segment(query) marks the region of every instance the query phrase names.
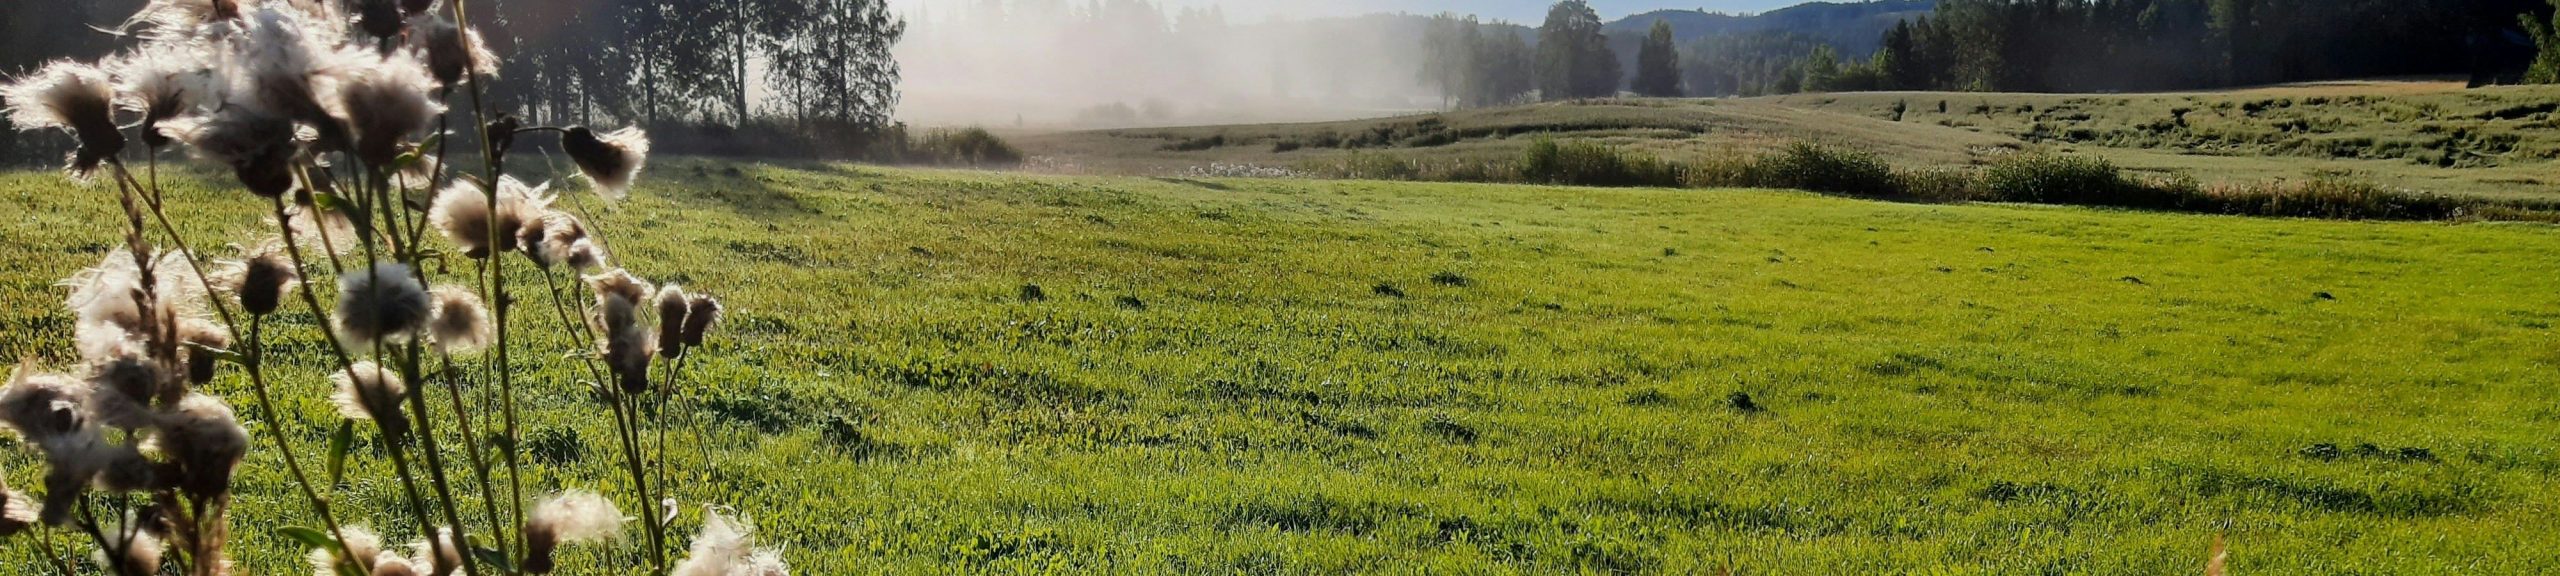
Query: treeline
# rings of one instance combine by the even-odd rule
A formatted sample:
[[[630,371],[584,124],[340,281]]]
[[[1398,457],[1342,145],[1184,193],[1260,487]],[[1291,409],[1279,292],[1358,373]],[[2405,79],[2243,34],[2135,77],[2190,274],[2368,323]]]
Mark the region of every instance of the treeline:
[[[1881,50],[1865,65],[1876,69],[1880,89],[1974,90],[2033,92],[2086,92],[2204,88],[2348,78],[2473,73],[2501,65],[2497,54],[2518,48],[2512,37],[2520,15],[2549,10],[2542,0],[1942,0],[1933,16],[1907,21],[1886,33]]]
[[[2520,81],[2534,52],[2532,32],[2518,21],[2549,21],[2552,8],[2547,0],[1941,0],[1931,14],[1904,20],[1887,30],[1874,53],[1846,53],[1798,32],[1772,31],[1707,36],[1680,47],[1662,47],[1674,56],[1640,55],[1636,71],[1543,55],[1579,51],[1546,46],[1551,38],[1576,39],[1588,6],[1579,0],[1558,3],[1536,35],[1535,94],[1507,93],[1498,98],[1454,97],[1455,105],[1492,105],[1533,98],[1552,100],[1613,94],[1581,85],[1560,94],[1551,79],[1612,75],[1622,80],[1618,88],[1648,95],[1723,96],[1886,90],[2097,92],[2191,89],[2365,77],[2468,74],[2483,82]],[[1459,65],[1458,76],[1523,73],[1518,70],[1488,70],[1474,60],[1433,60],[1426,78],[1448,72],[1439,66]],[[1671,36],[1669,28],[1658,26],[1636,43],[1649,53]],[[1474,21],[1445,15],[1434,23],[1464,29]],[[1424,43],[1436,51],[1457,45],[1447,37],[1430,37]]]
[[[901,71],[890,50],[905,34],[905,23],[889,11],[886,0],[472,0],[467,9],[484,41],[504,62],[488,92],[497,106],[535,124],[642,124],[703,137],[659,140],[662,153],[728,153],[688,148],[754,144],[782,151],[856,153],[888,126]],[[16,75],[58,58],[95,59],[111,46],[107,33],[141,6],[142,0],[90,0],[78,2],[25,2],[0,19],[0,75]],[[21,163],[56,146],[28,140],[50,134],[0,136],[0,157]],[[816,145],[782,144],[777,139]]]

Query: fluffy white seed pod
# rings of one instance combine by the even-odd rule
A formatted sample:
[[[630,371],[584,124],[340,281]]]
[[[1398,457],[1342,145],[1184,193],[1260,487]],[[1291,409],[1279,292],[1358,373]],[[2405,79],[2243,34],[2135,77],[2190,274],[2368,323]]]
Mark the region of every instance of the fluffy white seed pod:
[[[30,365],[21,365],[13,374],[6,387],[0,389],[0,424],[5,424],[30,443],[45,444],[55,437],[77,433],[89,424],[83,407],[87,390],[78,380],[63,375],[40,373]]]
[[[35,525],[38,519],[37,505],[35,500],[23,493],[0,485],[0,539],[13,536]]]
[[[103,548],[92,553],[91,560],[99,566],[115,566],[108,572],[120,574],[159,574],[166,544],[148,530],[118,527],[106,527],[101,531]],[[119,550],[123,552],[111,560],[108,555]],[[124,523],[128,526],[135,524],[129,516]]]
[[[304,204],[289,209],[289,216],[280,226],[289,238],[298,245],[308,250],[328,251],[344,256],[362,245],[355,228],[352,219],[338,209],[315,205]]]
[[[408,265],[386,261],[375,263],[367,269],[342,276],[336,316],[337,332],[342,339],[358,348],[366,348],[378,342],[402,340],[414,336],[431,317],[431,300]]]
[[[279,241],[270,240],[250,250],[242,260],[226,264],[220,283],[236,295],[246,311],[254,315],[271,314],[281,307],[286,292],[300,281],[300,274]]]
[[[266,197],[276,197],[292,189],[295,184],[291,169],[291,158],[295,151],[296,129],[287,117],[246,106],[228,106],[214,113],[178,117],[157,123],[157,132],[188,146],[197,158],[231,167],[236,177],[253,193]]]
[[[421,540],[411,543],[411,556],[409,563],[416,567],[421,568],[423,573],[433,576],[448,576],[459,571],[463,565],[462,550],[456,542],[451,528],[440,528],[434,541]]]
[[[438,287],[431,291],[434,312],[428,331],[437,350],[447,354],[475,352],[484,348],[494,339],[494,331],[484,304],[478,296],[466,288],[448,285]]]
[[[395,52],[378,59],[356,59],[358,63],[341,75],[330,110],[332,116],[346,120],[359,157],[376,165],[387,165],[398,155],[400,146],[410,135],[423,131],[445,107],[429,94],[435,85],[424,65],[406,52]]]
[[[213,59],[200,42],[184,40],[161,40],[148,43],[108,61],[104,67],[114,78],[119,108],[142,115],[141,131],[145,144],[154,149],[164,147],[171,139],[156,129],[159,123],[210,104],[219,97],[220,86],[216,72],[210,65]]]
[[[371,574],[375,565],[383,555],[380,538],[367,528],[360,526],[342,526],[339,531],[343,537],[344,550],[333,546],[326,546],[309,551],[307,558],[315,576],[340,576],[339,566],[354,568],[358,573]]]
[[[547,186],[529,187],[511,176],[501,178],[497,193],[497,206],[492,210],[486,189],[476,184],[457,182],[438,193],[430,208],[430,223],[474,259],[519,249],[526,228],[544,219],[554,199]]]
[[[682,332],[682,344],[688,348],[697,348],[703,345],[706,335],[718,322],[722,316],[724,308],[717,300],[707,295],[695,294],[688,302],[688,307]]]
[[[201,395],[189,395],[162,422],[156,443],[176,464],[182,479],[181,489],[200,500],[229,493],[234,471],[248,449],[248,432],[238,421],[232,409],[217,398]]]
[[[105,160],[120,152],[125,144],[124,136],[113,120],[113,85],[109,74],[94,66],[63,61],[50,63],[36,72],[0,87],[0,101],[5,101],[10,122],[20,130],[65,129],[76,133],[81,143],[70,159],[68,170],[75,178],[86,178]]]
[[[313,129],[322,150],[339,150],[351,146],[343,119],[332,114],[331,103],[346,75],[358,70],[370,55],[357,46],[340,46],[337,26],[324,24],[338,20],[314,19],[307,11],[268,3],[245,15],[245,27],[234,47],[226,77],[229,93],[226,103],[248,107],[267,116],[287,118]]]
[[[407,422],[401,411],[401,403],[408,391],[400,375],[372,361],[360,361],[348,369],[333,372],[331,379],[337,385],[331,399],[341,416],[354,420],[374,421],[386,430],[387,434],[397,436],[407,431]]]
[[[681,357],[684,352],[683,331],[689,309],[689,299],[680,286],[670,283],[660,288],[653,300],[658,322],[657,340],[662,348],[661,352],[670,357]]]
[[[529,550],[522,566],[529,572],[540,574],[550,572],[555,566],[557,550],[561,545],[620,539],[624,519],[622,513],[609,500],[590,492],[570,490],[546,499],[538,504],[528,517],[523,528]]]
[[[179,320],[204,318],[204,284],[194,274],[183,253],[167,252],[153,258],[150,292],[155,296],[147,300],[141,297],[143,275],[131,251],[119,249],[105,255],[98,265],[82,270],[61,283],[70,290],[64,305],[73,313],[75,334],[85,358],[95,361],[112,357],[123,350],[118,338],[134,339],[142,337],[146,318],[172,326]]]
[[[497,57],[490,51],[477,31],[458,26],[450,20],[435,16],[417,24],[411,36],[412,49],[423,54],[431,73],[441,85],[450,87],[459,83],[470,75],[493,76],[497,73]]]
[[[633,126],[599,135],[584,127],[572,127],[562,136],[562,148],[601,195],[610,201],[624,198],[645,165],[651,144],[645,132]]]
[[[713,510],[706,510],[704,526],[690,545],[687,558],[673,569],[672,576],[787,576],[788,568],[776,551],[755,549],[752,527],[742,520],[734,521]]]

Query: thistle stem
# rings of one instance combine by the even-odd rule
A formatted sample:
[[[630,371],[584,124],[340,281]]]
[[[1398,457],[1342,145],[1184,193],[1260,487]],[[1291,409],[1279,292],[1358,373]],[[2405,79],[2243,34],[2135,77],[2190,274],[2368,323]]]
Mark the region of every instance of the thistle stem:
[[[471,469],[480,485],[483,496],[481,500],[494,539],[505,542],[506,527],[502,523],[496,508],[496,495],[486,458],[472,425],[461,391],[461,382],[449,355],[442,355],[447,382],[445,387],[449,393]],[[466,546],[465,542],[457,536],[455,543],[456,547]],[[502,546],[500,552],[503,556],[512,552]]]
[[[354,552],[346,543],[344,534],[329,508],[329,501],[318,494],[296,459],[277,419],[282,415],[272,402],[263,373],[261,329],[263,317],[253,315],[250,335],[253,353],[247,370],[251,375],[255,394],[268,417],[271,434],[276,435],[279,448],[289,470],[339,545],[341,558],[353,558]],[[296,289],[325,331],[328,323],[325,310],[320,306],[313,291],[306,280]],[[298,276],[307,267],[290,227],[286,226],[283,233],[285,246]],[[356,377],[350,357],[334,336],[324,335],[345,374],[351,379]],[[281,219],[288,216],[281,197],[271,197],[274,213]]]
[[[618,442],[626,460],[625,464],[638,492],[639,508],[651,512],[644,517],[644,527],[648,529],[653,566],[663,573],[665,566],[662,527],[654,508],[656,498],[648,483],[639,455],[641,445],[636,428],[636,411],[625,417],[626,399],[631,395],[620,392],[592,356],[581,356],[590,375],[613,404]],[[591,343],[597,340],[594,329],[585,322],[572,319],[555,274],[546,271],[544,278],[554,307],[570,336]]]

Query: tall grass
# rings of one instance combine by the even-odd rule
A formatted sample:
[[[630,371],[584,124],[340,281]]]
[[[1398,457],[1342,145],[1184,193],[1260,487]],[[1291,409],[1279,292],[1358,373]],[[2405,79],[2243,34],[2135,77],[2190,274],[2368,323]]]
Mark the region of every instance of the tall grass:
[[[1408,159],[1387,153],[1354,151],[1331,159],[1302,164],[1311,175],[1335,178],[1561,185],[1570,186],[1794,189],[1853,197],[1918,202],[2002,202],[2071,205],[2252,216],[2387,220],[2560,220],[2560,203],[2474,199],[2391,189],[2345,175],[2327,175],[2309,180],[2206,186],[2187,178],[2136,176],[2101,158],[2064,154],[2028,153],[2009,155],[1982,169],[1899,169],[1868,152],[1809,143],[1795,143],[1775,153],[1705,157],[1684,161],[1666,160],[1649,153],[1590,140],[1539,137],[1514,159],[1429,161]]]

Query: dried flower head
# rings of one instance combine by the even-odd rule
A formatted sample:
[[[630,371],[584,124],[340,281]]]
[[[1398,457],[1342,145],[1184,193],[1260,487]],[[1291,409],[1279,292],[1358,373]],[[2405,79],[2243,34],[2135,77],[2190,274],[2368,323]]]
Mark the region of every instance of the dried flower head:
[[[101,471],[120,460],[117,447],[107,443],[85,407],[88,389],[77,380],[64,376],[37,372],[31,365],[20,365],[5,388],[0,390],[0,422],[44,453],[49,469],[44,481],[47,491],[39,516],[42,522],[52,525],[63,525]]]
[[[449,354],[477,351],[485,348],[494,336],[488,313],[481,299],[465,287],[447,285],[438,287],[431,291],[434,312],[428,331],[437,350]]]
[[[399,557],[396,553],[386,552],[381,553],[369,575],[372,576],[420,576],[421,572],[410,560]]]
[[[181,321],[178,326],[178,335],[180,342],[188,346],[179,350],[186,364],[188,382],[199,385],[209,383],[215,375],[217,367],[217,355],[207,350],[222,350],[230,348],[233,336],[228,329],[219,324],[201,319],[189,318]]]
[[[148,530],[119,527],[111,527],[101,531],[103,549],[93,552],[91,560],[99,566],[114,566],[109,572],[117,574],[159,574],[166,544]],[[124,524],[130,525],[134,523],[129,517]],[[118,554],[111,561],[109,554]]]
[[[288,218],[280,224],[285,236],[297,245],[308,249],[324,250],[343,256],[362,244],[353,221],[341,208],[319,205],[309,197],[310,190],[296,190],[296,206],[289,209]]]
[[[286,117],[246,107],[234,106],[212,114],[178,117],[159,124],[159,132],[186,144],[199,159],[226,165],[232,168],[236,177],[252,193],[265,197],[277,197],[293,189],[295,183],[291,169],[291,159],[295,151],[295,127]]]
[[[430,210],[430,222],[473,258],[485,258],[492,254],[517,250],[528,226],[543,220],[553,200],[546,186],[528,187],[514,177],[501,177],[497,192],[496,210],[491,209],[488,189],[476,184],[456,181],[436,196]]]
[[[142,339],[155,330],[151,326],[174,327],[179,319],[203,317],[203,283],[194,276],[183,252],[165,252],[147,260],[152,263],[147,274],[131,251],[119,249],[106,254],[97,265],[78,272],[61,283],[70,289],[64,305],[75,315],[75,335],[80,342],[84,358],[95,360],[111,356],[125,348],[118,339]]]
[[[576,271],[593,270],[606,266],[608,259],[603,249],[589,233],[583,221],[564,211],[550,211],[538,220],[528,223],[519,234],[519,246],[533,262],[545,269],[557,263]]]
[[[690,299],[682,333],[683,347],[696,348],[702,346],[707,332],[718,323],[723,313],[723,307],[717,300],[707,295],[696,294]]]
[[[622,514],[609,500],[590,492],[570,490],[541,501],[526,519],[523,533],[527,543],[527,555],[521,566],[529,572],[538,574],[549,573],[556,567],[556,552],[560,545],[616,539],[620,537],[624,519]]]
[[[179,488],[199,501],[230,493],[233,473],[248,449],[248,432],[238,422],[233,410],[217,398],[201,395],[190,395],[178,403],[161,423],[156,441],[161,450],[170,457],[180,478]]]
[[[300,280],[300,275],[279,242],[270,241],[255,248],[245,258],[234,265],[227,284],[237,295],[245,311],[254,315],[273,314],[281,305],[285,292]]]
[[[672,576],[787,576],[788,568],[775,551],[755,549],[752,533],[753,528],[742,521],[733,521],[716,511],[706,509],[704,526],[690,545],[687,558],[674,568]]]
[[[4,484],[0,484],[0,538],[8,538],[31,527],[39,520],[35,501],[24,493],[7,488]]]
[[[141,25],[155,36],[184,35],[204,25],[225,20],[236,20],[240,17],[238,0],[152,0],[127,21],[127,27]]]
[[[655,298],[655,306],[658,317],[658,331],[657,339],[661,347],[661,353],[670,358],[679,358],[684,354],[683,331],[689,309],[689,301],[680,286],[670,283],[660,289]]]
[[[562,148],[601,195],[608,199],[617,200],[625,197],[645,164],[651,144],[646,134],[637,128],[628,127],[601,135],[596,134],[586,127],[574,127],[567,130],[562,139]]]
[[[413,48],[423,53],[431,74],[443,86],[452,87],[471,75],[495,75],[497,68],[497,58],[487,47],[477,31],[462,27],[449,20],[439,17],[426,20],[411,37]]]
[[[272,116],[290,119],[314,130],[318,147],[323,150],[343,150],[350,145],[343,120],[333,115],[325,95],[337,93],[344,75],[359,67],[368,55],[357,47],[337,47],[334,27],[314,22],[333,22],[291,7],[268,4],[245,16],[245,28],[233,46],[232,63],[227,79],[231,95],[225,101]]]
[[[165,394],[183,394],[183,387],[159,363],[135,352],[102,360],[93,360],[88,377],[92,387],[83,406],[89,418],[100,424],[119,429],[132,430],[148,427],[156,423],[158,415],[149,408],[149,403]]]
[[[623,269],[617,268],[601,274],[586,276],[584,280],[594,292],[599,310],[598,327],[607,331],[637,325],[637,305],[641,302],[647,300],[654,289],[645,281]]]
[[[356,3],[358,8],[357,21],[358,28],[374,38],[391,39],[399,36],[405,27],[404,18],[395,0],[358,0]]]
[[[376,421],[390,436],[398,437],[407,430],[407,422],[401,411],[401,401],[409,391],[399,375],[376,363],[369,361],[359,361],[346,370],[335,371],[331,377],[337,388],[331,398],[341,416],[354,420]]]
[[[121,108],[142,114],[141,137],[146,145],[155,150],[166,146],[171,139],[156,129],[159,123],[176,117],[219,96],[219,88],[216,73],[208,64],[211,60],[203,49],[204,43],[182,40],[161,40],[147,43],[133,51],[109,60],[104,66],[113,76]]]
[[[82,407],[85,402],[86,389],[78,380],[63,375],[39,373],[30,365],[21,365],[13,374],[6,388],[0,390],[0,424],[5,424],[28,442],[43,445],[59,437],[76,434],[89,425]]]
[[[433,540],[420,540],[412,543],[410,564],[425,569],[424,572],[433,576],[448,576],[460,570],[463,562],[461,549],[454,538],[452,528],[438,528],[436,536]]]
[[[0,87],[0,100],[5,100],[10,120],[19,130],[66,129],[78,135],[80,146],[72,155],[69,170],[76,177],[86,177],[104,161],[121,151],[127,141],[113,120],[113,87],[110,75],[94,66],[63,61],[48,64],[37,72]]]
[[[339,302],[336,311],[337,332],[343,340],[360,348],[387,340],[401,340],[412,336],[424,327],[431,314],[431,300],[408,265],[386,261],[375,263],[365,270],[341,276]]]
[[[360,59],[361,65],[350,66],[337,87],[332,115],[347,120],[358,157],[373,165],[388,165],[399,153],[401,144],[410,136],[427,128],[436,115],[443,112],[444,106],[430,95],[434,85],[424,65],[405,52],[395,52],[378,59]]]
[[[340,576],[342,568],[351,569],[360,574],[371,574],[375,563],[379,561],[383,553],[380,538],[367,528],[360,526],[344,526],[338,529],[345,549],[337,547],[323,547],[312,550],[307,557],[315,576]]]

